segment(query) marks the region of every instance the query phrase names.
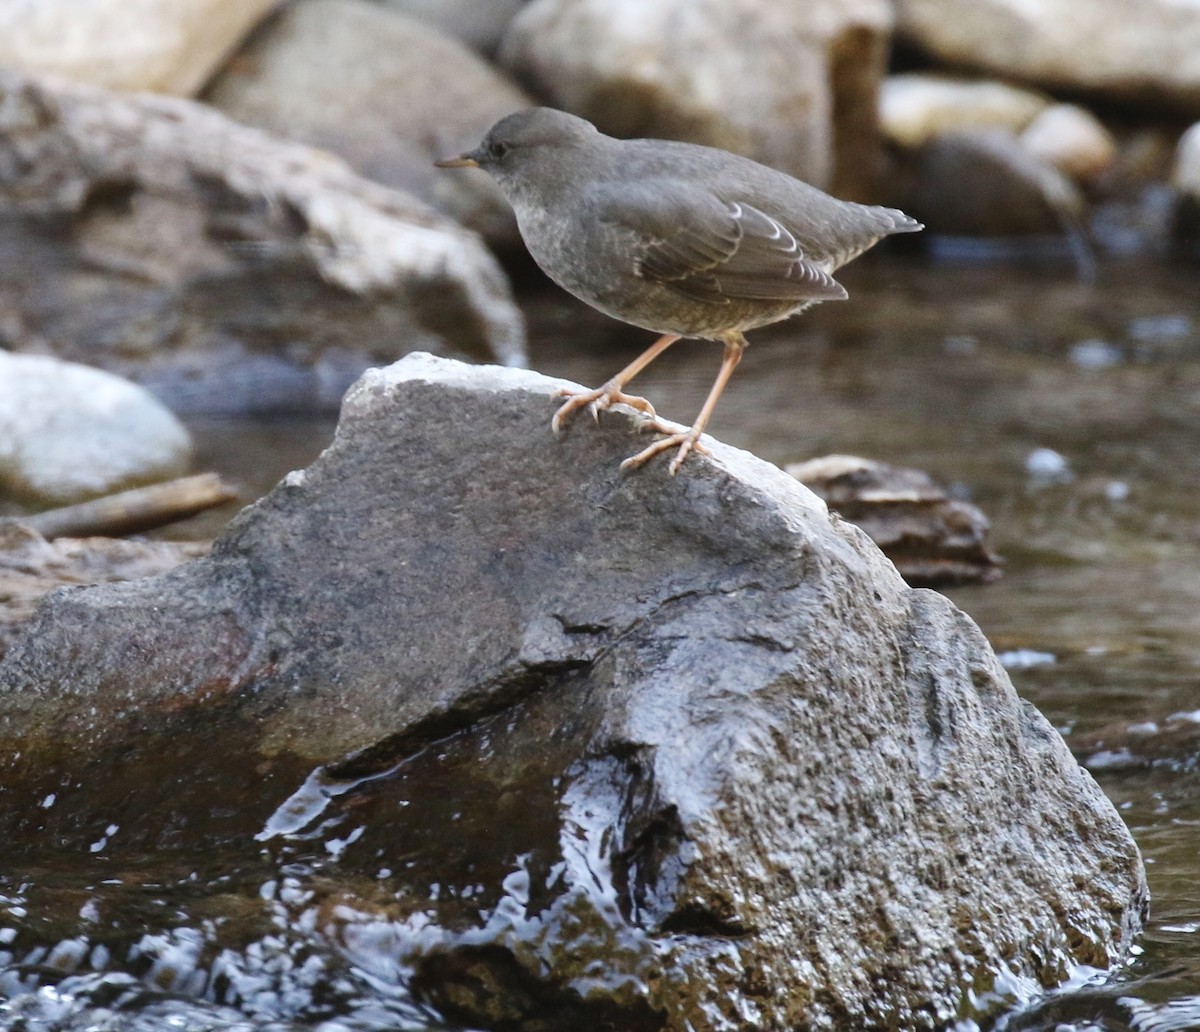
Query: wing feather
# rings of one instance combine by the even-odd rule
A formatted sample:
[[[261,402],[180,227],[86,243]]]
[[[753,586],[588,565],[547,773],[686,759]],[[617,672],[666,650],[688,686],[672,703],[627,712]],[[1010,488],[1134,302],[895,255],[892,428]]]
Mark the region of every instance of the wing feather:
[[[795,234],[783,221],[742,200],[726,200],[706,191],[681,192],[675,184],[662,179],[622,185],[620,192],[608,186],[592,202],[600,219],[623,228],[632,241],[630,258],[633,274],[664,284],[688,298],[724,305],[737,300],[800,301],[843,299],[847,293],[824,266],[807,256]]]

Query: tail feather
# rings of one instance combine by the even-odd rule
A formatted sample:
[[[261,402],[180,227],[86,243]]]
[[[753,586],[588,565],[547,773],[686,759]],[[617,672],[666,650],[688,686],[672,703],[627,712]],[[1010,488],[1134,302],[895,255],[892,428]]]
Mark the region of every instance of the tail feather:
[[[877,211],[884,216],[887,227],[884,235],[899,233],[906,233],[919,231],[925,228],[923,224],[905,213],[897,209],[884,207],[876,207]]]

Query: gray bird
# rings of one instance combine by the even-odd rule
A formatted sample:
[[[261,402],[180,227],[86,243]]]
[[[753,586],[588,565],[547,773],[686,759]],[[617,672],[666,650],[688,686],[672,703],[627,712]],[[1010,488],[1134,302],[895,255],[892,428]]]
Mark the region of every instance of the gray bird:
[[[784,319],[819,301],[844,299],[849,295],[831,273],[890,234],[918,231],[924,226],[897,209],[844,202],[785,174],[729,152],[684,142],[648,139],[620,140],[603,134],[585,120],[554,109],[536,108],[509,115],[492,126],[477,149],[435,163],[440,167],[480,167],[492,176],[513,208],[527,249],[544,272],[565,290],[611,317],[662,335],[649,349],[596,390],[571,394],[551,420],[556,434],[567,417],[585,406],[595,415],[617,402],[647,413],[664,437],[622,463],[623,468],[640,466],[658,453],[679,446],[668,472],[674,475],[703,432],[720,395],[747,345],[743,332]],[[690,430],[660,422],[648,400],[624,393],[625,386],[668,347],[685,336],[723,341],[723,363],[706,401]]]

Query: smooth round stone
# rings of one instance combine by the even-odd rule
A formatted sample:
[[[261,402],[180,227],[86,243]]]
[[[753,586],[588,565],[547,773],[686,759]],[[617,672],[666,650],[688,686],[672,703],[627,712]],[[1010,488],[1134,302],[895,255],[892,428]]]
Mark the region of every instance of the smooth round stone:
[[[42,505],[66,504],[185,473],[193,451],[190,435],[177,418],[143,388],[107,372],[45,356],[15,355],[0,351],[0,495],[7,494],[25,502]]]

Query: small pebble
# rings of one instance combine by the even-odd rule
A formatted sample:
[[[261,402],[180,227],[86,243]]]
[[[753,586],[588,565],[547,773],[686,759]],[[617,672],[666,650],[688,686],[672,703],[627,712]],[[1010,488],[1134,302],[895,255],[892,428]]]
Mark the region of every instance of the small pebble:
[[[1138,341],[1177,339],[1185,338],[1191,335],[1193,328],[1192,320],[1188,315],[1176,314],[1174,315],[1146,316],[1133,319],[1128,326],[1128,333],[1131,338]]]
[[[1065,482],[1073,479],[1073,474],[1065,457],[1053,449],[1043,447],[1032,450],[1027,457],[1025,463],[1026,470],[1034,479],[1049,482]]]
[[[1072,347],[1070,355],[1072,362],[1081,369],[1090,370],[1097,370],[1109,368],[1120,364],[1123,358],[1123,353],[1120,348],[1108,342],[1096,339],[1079,342]]]

